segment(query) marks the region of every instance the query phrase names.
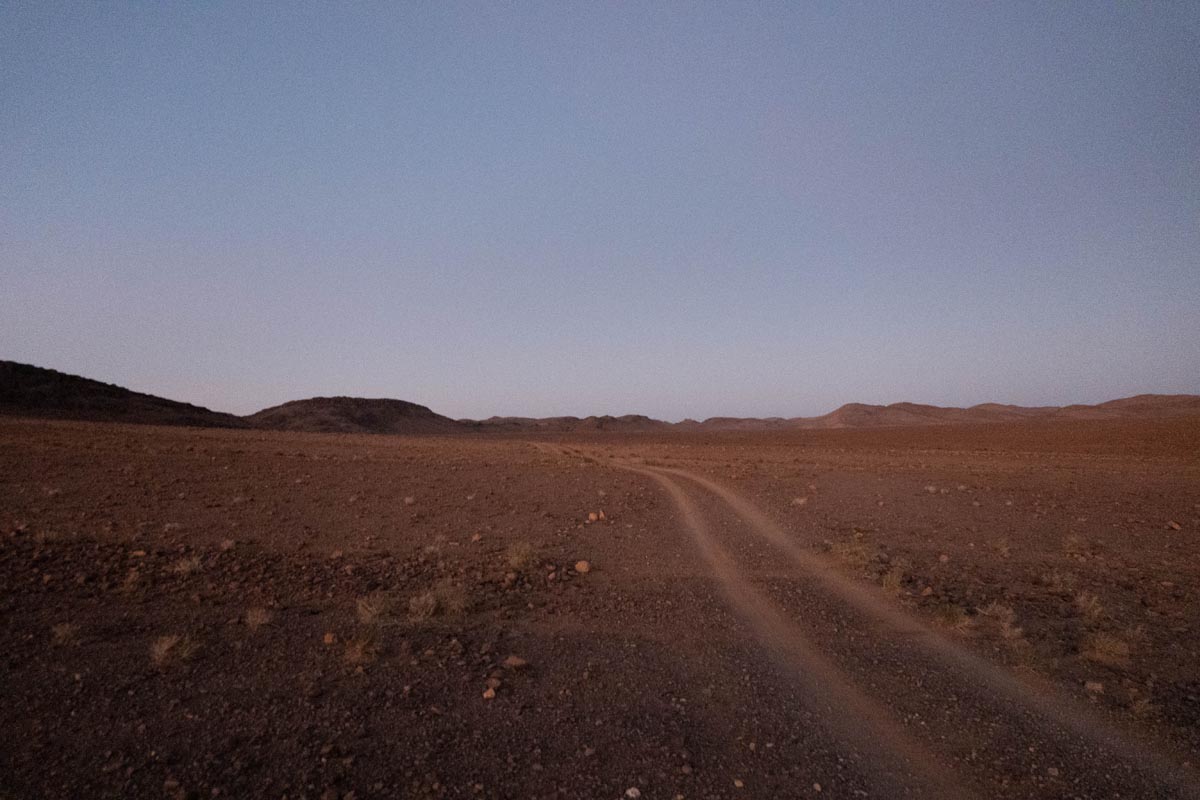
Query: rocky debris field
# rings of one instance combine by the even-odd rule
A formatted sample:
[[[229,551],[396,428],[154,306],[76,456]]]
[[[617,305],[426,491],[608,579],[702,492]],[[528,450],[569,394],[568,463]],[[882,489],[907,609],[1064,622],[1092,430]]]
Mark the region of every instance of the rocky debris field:
[[[0,419],[0,716],[0,797],[337,798],[408,797],[1193,797],[1200,732],[1200,573],[1200,420],[1155,422],[1106,422],[926,430],[496,438],[350,436]]]

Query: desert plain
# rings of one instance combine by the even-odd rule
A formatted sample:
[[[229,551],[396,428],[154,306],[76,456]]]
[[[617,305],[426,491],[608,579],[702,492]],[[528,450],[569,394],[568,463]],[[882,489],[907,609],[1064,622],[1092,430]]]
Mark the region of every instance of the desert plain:
[[[1160,798],[1197,796],[1200,721],[1200,415],[1158,420],[1080,420],[858,430],[596,432],[405,436],[304,433],[0,418],[0,797],[337,798],[741,798],[798,797]]]

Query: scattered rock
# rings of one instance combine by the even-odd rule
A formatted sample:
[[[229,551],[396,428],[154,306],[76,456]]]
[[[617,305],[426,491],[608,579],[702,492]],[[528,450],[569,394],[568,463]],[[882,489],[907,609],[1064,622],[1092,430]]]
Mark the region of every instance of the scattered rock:
[[[630,798],[630,800],[636,800],[641,797],[641,793],[639,789],[635,787],[629,787],[625,792],[625,797]]]
[[[494,699],[496,695],[495,689],[490,686],[484,690],[482,694],[483,699],[487,700]]]
[[[1171,530],[1177,531],[1181,530],[1181,524],[1173,520],[1168,522],[1166,527]]]
[[[587,519],[587,522],[592,523],[598,521],[599,517],[597,513],[593,512],[589,512]]]
[[[1090,694],[1102,694],[1104,691],[1104,685],[1102,682],[1089,680],[1084,683],[1085,690]]]
[[[584,574],[589,573],[591,568],[588,560],[580,560],[575,563],[574,569],[577,573]]]
[[[332,645],[336,643],[337,639],[336,635],[332,632],[326,632],[323,637],[323,643],[326,645]]]
[[[514,670],[523,669],[528,666],[528,661],[514,654],[505,658],[502,665],[506,668]]]

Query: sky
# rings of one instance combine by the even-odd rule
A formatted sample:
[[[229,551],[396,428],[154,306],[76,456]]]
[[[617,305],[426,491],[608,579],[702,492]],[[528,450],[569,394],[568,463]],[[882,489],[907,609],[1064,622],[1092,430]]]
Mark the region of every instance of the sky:
[[[1200,3],[352,3],[71,3],[7,1],[0,5],[0,355],[238,414],[314,394],[405,398],[451,416],[643,413],[662,418],[823,414],[845,402],[1016,403],[1033,405],[1096,402],[1143,392],[1200,393]]]

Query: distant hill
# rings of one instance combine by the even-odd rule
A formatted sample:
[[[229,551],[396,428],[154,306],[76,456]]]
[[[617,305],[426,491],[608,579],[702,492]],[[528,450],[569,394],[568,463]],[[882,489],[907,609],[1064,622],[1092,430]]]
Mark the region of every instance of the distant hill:
[[[477,430],[497,432],[506,431],[519,432],[524,431],[565,433],[587,431],[634,432],[671,429],[672,424],[642,415],[625,415],[617,417],[605,415],[584,417],[566,416],[540,418],[518,417],[491,417],[480,421],[462,420],[463,424],[468,425]]]
[[[0,414],[7,415],[144,424],[242,428],[249,427],[248,423],[234,415],[217,412],[202,407],[129,390],[118,386],[35,366],[9,361],[0,361]]]
[[[240,417],[26,364],[0,360],[0,415],[155,424],[319,432],[396,434],[533,433],[799,430],[804,429],[851,429],[992,423],[1027,420],[1154,419],[1200,414],[1200,396],[1143,394],[1092,405],[1029,407],[989,403],[964,408],[936,406],[906,402],[883,405],[850,403],[822,416],[753,418],[715,417],[700,421],[690,419],[674,424],[641,415],[531,418],[527,417],[492,417],[482,420],[452,420],[424,406],[402,400],[343,397],[318,397],[288,402],[245,417]]]
[[[436,434],[462,432],[469,429],[464,424],[435,413],[425,406],[394,399],[369,399],[338,396],[340,397],[319,397],[289,402],[260,411],[245,418],[253,427],[275,430],[345,433],[410,434]]]

